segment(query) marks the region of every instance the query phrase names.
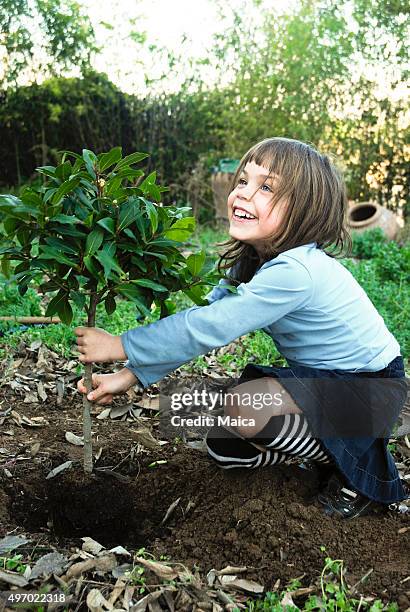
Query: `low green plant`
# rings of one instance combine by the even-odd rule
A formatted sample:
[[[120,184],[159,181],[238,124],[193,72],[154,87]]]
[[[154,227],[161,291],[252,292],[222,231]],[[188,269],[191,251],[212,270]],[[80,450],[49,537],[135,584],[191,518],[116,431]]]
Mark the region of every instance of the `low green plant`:
[[[344,578],[345,573],[343,560],[336,559],[326,556],[319,580],[320,586],[320,595],[309,595],[305,602],[299,606],[294,603],[292,597],[297,600],[298,596],[297,590],[301,587],[300,581],[296,580],[290,582],[286,589],[280,592],[267,592],[263,600],[249,601],[246,609],[250,612],[291,612],[304,611],[355,612],[360,609],[369,612],[398,612],[398,607],[396,603],[383,604],[379,599],[370,603],[362,597],[358,599],[352,596]],[[325,547],[321,547],[321,551],[325,553]]]
[[[23,556],[22,554],[17,554],[11,557],[4,556],[6,557],[0,557],[0,565],[3,569],[11,571],[15,571],[22,574],[26,571],[27,565],[22,562]]]
[[[357,258],[364,259],[369,259],[376,256],[381,248],[386,244],[387,240],[383,232],[380,228],[375,228],[361,233],[353,232],[352,237],[352,255]]]

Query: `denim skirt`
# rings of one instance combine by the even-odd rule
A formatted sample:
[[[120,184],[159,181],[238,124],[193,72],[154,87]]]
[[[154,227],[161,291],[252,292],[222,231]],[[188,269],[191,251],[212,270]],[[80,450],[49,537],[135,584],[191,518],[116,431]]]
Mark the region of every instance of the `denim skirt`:
[[[248,364],[240,376],[239,384],[262,377],[275,377],[291,396],[306,418],[313,436],[320,439],[339,470],[352,487],[369,498],[386,504],[403,500],[408,497],[387,444],[407,397],[407,385],[402,357],[398,356],[382,371],[357,373],[338,370],[317,369],[290,362],[290,367],[273,367]]]

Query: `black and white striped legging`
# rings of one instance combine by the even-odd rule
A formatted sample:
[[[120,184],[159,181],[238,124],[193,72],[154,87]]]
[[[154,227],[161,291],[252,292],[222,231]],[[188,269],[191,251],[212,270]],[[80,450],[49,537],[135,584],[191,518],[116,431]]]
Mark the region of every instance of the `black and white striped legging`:
[[[215,426],[207,434],[206,443],[209,456],[222,468],[226,469],[243,467],[253,469],[282,463],[291,457],[299,457],[323,463],[331,463],[331,459],[320,440],[311,435],[306,418],[301,414],[288,414],[273,417],[256,438],[246,439],[240,437],[222,427]],[[263,450],[257,448],[254,444],[262,446]]]

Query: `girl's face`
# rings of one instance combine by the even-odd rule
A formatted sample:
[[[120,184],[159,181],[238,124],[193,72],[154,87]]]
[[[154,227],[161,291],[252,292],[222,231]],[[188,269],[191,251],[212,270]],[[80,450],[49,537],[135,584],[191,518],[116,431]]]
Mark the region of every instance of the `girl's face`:
[[[286,207],[286,202],[280,201],[272,208],[271,202],[275,187],[275,176],[269,175],[269,169],[252,161],[247,163],[239,177],[237,185],[228,197],[228,216],[230,223],[229,233],[231,237],[242,242],[252,245],[258,253],[262,255],[264,243],[279,229]]]

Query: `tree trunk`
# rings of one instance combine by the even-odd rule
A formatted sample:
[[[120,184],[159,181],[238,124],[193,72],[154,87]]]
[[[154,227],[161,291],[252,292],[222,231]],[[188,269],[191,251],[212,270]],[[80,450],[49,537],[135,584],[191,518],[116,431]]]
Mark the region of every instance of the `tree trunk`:
[[[86,398],[92,389],[92,363],[85,365],[85,372],[84,381],[87,393],[83,395],[83,427],[84,449],[84,473],[92,474],[93,466],[92,437],[91,418],[91,409],[92,403]],[[99,301],[95,290],[90,297],[87,327],[95,327],[96,308]]]

